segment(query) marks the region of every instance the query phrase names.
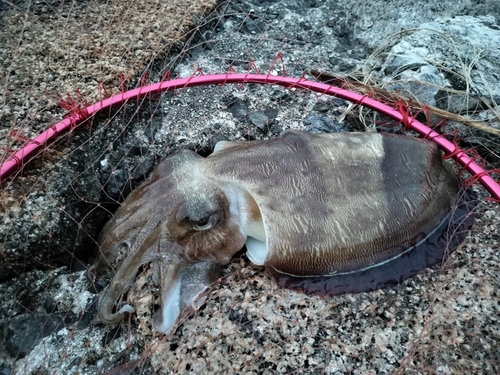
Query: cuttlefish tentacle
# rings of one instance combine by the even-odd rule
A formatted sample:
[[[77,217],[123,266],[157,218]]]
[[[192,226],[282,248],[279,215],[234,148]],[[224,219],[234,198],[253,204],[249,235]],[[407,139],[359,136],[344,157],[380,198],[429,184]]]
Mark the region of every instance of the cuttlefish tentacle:
[[[454,250],[461,242],[473,223],[472,211],[474,196],[460,188],[460,181],[449,165],[443,162],[441,152],[433,142],[401,136],[361,133],[347,133],[315,135],[291,130],[274,140],[237,143],[226,142],[218,144],[213,154],[206,159],[187,151],[172,155],[158,165],[151,179],[132,193],[105,228],[99,239],[101,254],[93,270],[95,274],[101,274],[115,267],[121,251],[126,250],[125,260],[119,265],[108,289],[103,292],[98,308],[101,321],[111,324],[116,323],[124,313],[133,309],[126,305],[113,314],[113,309],[119,297],[133,281],[140,265],[154,261],[159,274],[161,308],[156,316],[155,331],[164,332],[171,330],[184,307],[197,308],[203,300],[200,296],[217,277],[222,266],[246,244],[248,257],[254,263],[265,266],[282,286],[317,294],[332,294],[366,291],[398,282],[441,260],[446,252]]]

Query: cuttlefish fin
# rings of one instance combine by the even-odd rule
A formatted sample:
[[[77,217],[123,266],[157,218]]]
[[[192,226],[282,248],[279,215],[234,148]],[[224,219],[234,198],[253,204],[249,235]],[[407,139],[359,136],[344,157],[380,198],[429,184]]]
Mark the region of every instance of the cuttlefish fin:
[[[223,141],[218,141],[214,148],[214,153],[230,150],[232,152],[240,150],[244,150],[251,147],[255,147],[255,146],[266,142],[267,141],[258,140],[254,140],[256,141],[246,142],[241,142]]]
[[[239,144],[239,143],[227,141],[218,141],[214,148],[214,152],[218,152],[223,150],[227,150],[231,148],[237,147]]]
[[[477,203],[477,195],[469,188],[464,188],[459,193],[453,209],[435,229],[418,243],[400,255],[384,262],[355,271],[315,277],[302,277],[286,274],[271,265],[266,264],[266,268],[276,280],[279,286],[309,294],[324,296],[350,293],[367,292],[396,285],[426,268],[438,264],[447,258],[465,239],[474,223],[473,211]]]

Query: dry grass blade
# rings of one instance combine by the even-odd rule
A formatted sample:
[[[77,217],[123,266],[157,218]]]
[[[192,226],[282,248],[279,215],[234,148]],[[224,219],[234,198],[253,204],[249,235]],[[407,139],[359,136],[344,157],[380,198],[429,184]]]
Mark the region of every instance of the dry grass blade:
[[[360,93],[387,103],[403,102],[407,107],[419,110],[425,110],[430,114],[436,115],[447,119],[462,123],[488,133],[500,136],[500,129],[494,128],[486,122],[470,120],[465,117],[436,107],[421,103],[415,100],[409,98],[404,96],[400,93],[392,92],[345,77],[341,77],[311,69],[311,73],[317,80]],[[488,107],[493,112],[495,111],[486,98],[482,97],[480,98]]]

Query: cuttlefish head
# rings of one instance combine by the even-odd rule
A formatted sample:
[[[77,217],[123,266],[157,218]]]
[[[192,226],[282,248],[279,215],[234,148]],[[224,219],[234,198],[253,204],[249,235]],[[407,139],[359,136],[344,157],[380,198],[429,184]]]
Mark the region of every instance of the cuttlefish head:
[[[110,285],[100,295],[98,305],[98,316],[104,324],[117,324],[126,312],[134,312],[133,306],[125,305],[114,312],[118,300],[134,281],[139,268],[146,263],[152,262],[156,271],[155,278],[160,287],[160,310],[156,316],[154,328],[159,332],[169,332],[182,308],[189,306],[196,308],[199,295],[217,278],[220,265],[227,264],[233,255],[243,247],[247,237],[240,228],[239,218],[232,214],[229,200],[218,186],[200,173],[198,167],[203,158],[190,151],[183,151],[162,161],[155,170],[150,180],[132,192],[101,232],[98,242],[100,250],[99,258],[89,272],[89,276],[94,280],[111,271],[113,275]]]

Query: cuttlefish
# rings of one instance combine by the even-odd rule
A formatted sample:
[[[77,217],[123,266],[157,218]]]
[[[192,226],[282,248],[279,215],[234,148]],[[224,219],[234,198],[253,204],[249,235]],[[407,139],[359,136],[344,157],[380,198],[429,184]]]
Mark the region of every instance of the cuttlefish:
[[[109,273],[113,275],[110,284],[99,296],[98,317],[105,324],[117,324],[125,313],[135,312],[131,305],[116,306],[120,297],[134,281],[139,268],[152,261],[160,293],[160,309],[156,314],[154,327],[157,332],[170,332],[183,308],[200,306],[200,297],[211,283],[219,277],[221,266],[227,264],[235,254],[245,246],[248,259],[256,265],[264,265],[281,286],[312,294],[324,295],[368,291],[395,284],[440,261],[460,244],[473,223],[471,191],[461,188],[461,182],[434,142],[410,137],[376,133],[312,134],[289,130],[271,141],[219,142],[207,159],[185,150],[166,158],[156,167],[150,179],[131,193],[104,228],[98,239],[100,254],[89,275],[95,279]]]

